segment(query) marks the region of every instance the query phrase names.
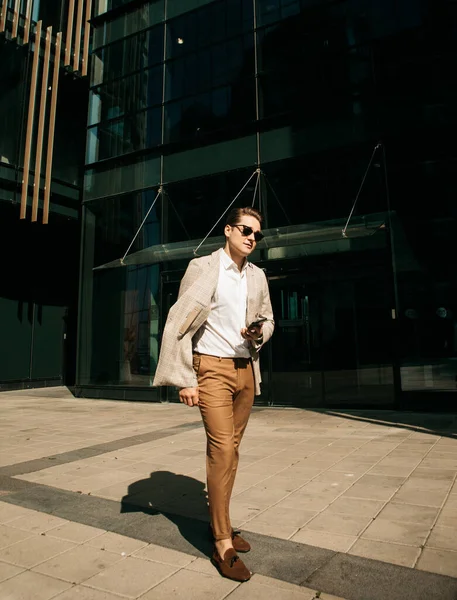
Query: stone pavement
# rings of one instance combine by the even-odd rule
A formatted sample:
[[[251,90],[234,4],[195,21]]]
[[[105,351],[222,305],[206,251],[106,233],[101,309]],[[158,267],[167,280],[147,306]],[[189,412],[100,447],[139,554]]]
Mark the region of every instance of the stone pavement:
[[[0,599],[115,600],[121,598],[269,599],[344,598],[348,600],[424,599],[457,600],[457,416],[402,413],[387,411],[339,411],[255,408],[242,445],[240,467],[232,504],[232,519],[254,546],[246,561],[255,574],[251,581],[240,586],[219,576],[207,558],[212,548],[207,537],[205,482],[205,440],[198,410],[176,405],[75,399],[63,388],[0,393]]]

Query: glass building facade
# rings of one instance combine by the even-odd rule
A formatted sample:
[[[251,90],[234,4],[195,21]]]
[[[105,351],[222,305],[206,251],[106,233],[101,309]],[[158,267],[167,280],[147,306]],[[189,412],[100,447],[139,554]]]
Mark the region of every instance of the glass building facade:
[[[325,407],[375,407],[420,408],[453,407],[457,395],[457,280],[456,276],[457,224],[454,135],[457,127],[453,109],[457,94],[457,5],[447,1],[339,0],[158,0],[146,2],[95,1],[84,189],[78,348],[77,393],[83,396],[176,401],[177,390],[151,388],[167,311],[176,299],[179,282],[193,252],[236,196],[235,206],[256,205],[264,212],[266,236],[253,258],[267,273],[277,326],[273,339],[262,352],[263,392],[259,404]],[[202,255],[221,243],[221,222],[198,251]]]
[[[0,391],[20,388],[75,384],[75,375],[80,247],[81,210],[88,99],[88,79],[73,66],[81,63],[84,43],[80,44],[80,53],[75,49],[80,37],[66,26],[70,16],[68,0],[20,0],[0,0],[0,248],[2,259],[0,283]],[[82,0],[74,4],[75,24],[85,15],[80,10]],[[67,47],[71,63],[65,64]],[[79,35],[83,36],[83,29],[80,24]]]

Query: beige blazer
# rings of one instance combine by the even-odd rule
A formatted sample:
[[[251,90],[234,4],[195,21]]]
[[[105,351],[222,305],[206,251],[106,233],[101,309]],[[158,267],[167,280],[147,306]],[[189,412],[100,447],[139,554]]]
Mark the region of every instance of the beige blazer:
[[[162,338],[160,354],[153,386],[197,387],[197,379],[193,366],[192,354],[193,348],[192,339],[209,316],[212,299],[215,293],[219,275],[220,255],[222,248],[210,255],[194,259],[190,262],[181,283],[177,302],[170,308]],[[256,342],[251,342],[251,352],[255,382],[255,393],[259,396],[261,379],[259,359],[259,352],[264,343],[270,339],[274,329],[274,322],[267,280],[263,271],[251,263],[247,265],[247,286],[248,292],[246,318],[246,326],[262,316],[268,319],[263,325],[263,337]]]

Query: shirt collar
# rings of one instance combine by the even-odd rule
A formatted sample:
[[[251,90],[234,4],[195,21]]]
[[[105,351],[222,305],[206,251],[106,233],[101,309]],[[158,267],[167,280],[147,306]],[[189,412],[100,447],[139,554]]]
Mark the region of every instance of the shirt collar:
[[[224,268],[227,270],[230,268],[232,268],[236,269],[236,271],[240,272],[237,265],[236,264],[228,255],[223,248],[221,251],[221,262]],[[243,266],[241,272],[245,271],[249,263],[247,259],[246,258]]]

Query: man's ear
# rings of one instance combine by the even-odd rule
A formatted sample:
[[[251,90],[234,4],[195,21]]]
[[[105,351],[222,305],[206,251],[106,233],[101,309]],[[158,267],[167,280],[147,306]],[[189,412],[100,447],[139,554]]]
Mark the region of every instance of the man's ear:
[[[224,229],[224,233],[227,238],[229,236],[231,231],[231,227],[230,225],[226,225]]]

